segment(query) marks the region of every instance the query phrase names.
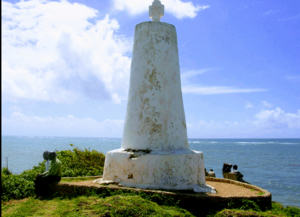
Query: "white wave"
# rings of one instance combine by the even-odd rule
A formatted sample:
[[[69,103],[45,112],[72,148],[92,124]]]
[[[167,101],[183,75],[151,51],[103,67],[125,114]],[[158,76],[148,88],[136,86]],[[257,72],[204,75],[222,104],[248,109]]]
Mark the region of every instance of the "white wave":
[[[281,144],[300,144],[298,143],[278,143]]]
[[[267,142],[236,142],[234,143],[243,144],[270,144]]]

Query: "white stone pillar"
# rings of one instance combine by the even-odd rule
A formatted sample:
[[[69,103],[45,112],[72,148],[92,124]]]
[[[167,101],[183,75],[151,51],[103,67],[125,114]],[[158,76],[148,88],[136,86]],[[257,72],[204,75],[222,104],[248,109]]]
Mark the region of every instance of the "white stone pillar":
[[[180,77],[176,30],[174,26],[170,24],[159,22],[144,22],[137,25],[135,30],[133,50],[131,68],[130,85],[127,109],[122,145],[122,149],[152,149],[167,150],[188,149],[188,145],[186,123],[183,105]]]
[[[114,182],[124,186],[154,189],[177,190],[193,190],[197,192],[208,192],[215,193],[215,189],[207,185],[205,181],[204,160],[202,152],[190,150],[188,145],[186,124],[181,90],[180,73],[176,31],[174,25],[158,22],[163,14],[163,6],[158,0],[154,0],[149,13],[154,20],[151,22],[144,22],[139,24],[135,27],[134,44],[132,58],[129,93],[126,117],[121,148],[116,150],[111,151],[106,154],[103,177],[99,182],[102,183],[109,183]]]

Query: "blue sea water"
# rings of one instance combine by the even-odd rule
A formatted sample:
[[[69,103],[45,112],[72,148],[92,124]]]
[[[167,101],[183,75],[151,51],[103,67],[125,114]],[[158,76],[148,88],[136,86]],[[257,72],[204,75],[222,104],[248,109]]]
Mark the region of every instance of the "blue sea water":
[[[300,207],[300,139],[189,139],[189,149],[201,151],[204,153],[205,166],[208,172],[212,168],[215,172],[217,177],[222,177],[222,167],[225,162],[238,165],[238,170],[244,175],[244,179],[252,184],[256,185],[265,189],[272,193],[272,200],[279,202],[285,205]],[[6,167],[6,157],[8,157],[8,168],[13,172],[18,174],[25,170],[30,169],[43,160],[42,155],[44,151],[72,149],[71,142],[76,147],[82,149],[86,148],[91,150],[93,149],[105,153],[110,150],[116,149],[121,147],[121,139],[107,138],[90,138],[68,137],[34,137],[12,136],[2,136],[2,152],[1,165]]]

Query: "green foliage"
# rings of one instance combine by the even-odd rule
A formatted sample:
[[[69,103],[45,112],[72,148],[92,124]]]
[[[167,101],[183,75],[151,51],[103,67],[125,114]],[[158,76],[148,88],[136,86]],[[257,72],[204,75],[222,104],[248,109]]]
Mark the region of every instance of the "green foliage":
[[[9,175],[5,174],[2,169],[1,174],[1,200],[6,201],[12,199],[19,199],[31,196],[33,196],[34,192],[34,184],[32,180],[30,180],[26,179],[23,175],[15,175],[11,174]]]
[[[89,176],[103,175],[103,170],[105,157],[103,153],[100,153],[94,150],[90,151],[86,149],[83,151],[76,148],[75,147],[72,151],[70,150],[57,151],[57,158],[61,160],[62,166],[62,177],[68,177]]]
[[[272,214],[284,216],[291,217],[299,217],[300,215],[300,208],[288,206],[284,208],[280,203],[274,202],[272,204]]]
[[[177,206],[179,204],[179,200],[177,201],[175,201],[173,197],[167,195],[161,194],[147,194],[143,192],[139,192],[139,196],[140,196],[145,199],[156,203],[160,205],[169,206]]]
[[[216,214],[210,216],[220,217],[235,216],[241,216],[266,217],[272,217],[276,216],[289,217],[299,217],[300,215],[300,209],[296,207],[288,207],[284,208],[281,204],[274,202],[272,204],[272,209],[264,212],[256,210],[256,211],[249,209],[248,210],[237,208],[239,209],[225,209],[216,213]]]
[[[104,154],[98,152],[94,150],[90,151],[86,149],[84,151],[74,148],[72,151],[70,150],[57,151],[57,157],[62,163],[62,177],[93,176],[100,175],[103,173],[103,169],[105,157]],[[37,175],[45,171],[45,160],[36,166],[34,166],[32,170],[27,170],[18,175],[13,174],[6,168],[2,168],[1,173],[1,200],[6,201],[12,199],[20,199],[35,195],[34,194],[34,180]]]
[[[13,174],[6,168],[2,168],[1,173],[1,199],[2,201],[6,201],[12,199],[20,199],[35,195],[34,194],[34,183],[33,181],[37,174],[41,173],[45,171],[45,161],[44,161],[37,166],[34,166],[32,170],[27,170],[18,175]]]
[[[229,209],[233,209],[248,210],[261,211],[258,205],[253,201],[245,199],[243,199],[236,202],[230,202],[227,204],[227,208]]]
[[[296,207],[292,207],[288,206],[284,209],[284,212],[287,216],[292,217],[299,217],[300,215],[300,209]]]
[[[2,172],[6,175],[11,175],[13,173],[9,171],[8,168],[2,168]]]
[[[251,210],[250,211],[248,210],[234,210],[226,209],[224,210],[223,210],[219,212],[215,215],[213,216],[216,217],[227,217],[232,216],[241,217],[245,216],[243,217],[250,217],[248,216],[255,217],[260,217],[264,216],[259,213]]]

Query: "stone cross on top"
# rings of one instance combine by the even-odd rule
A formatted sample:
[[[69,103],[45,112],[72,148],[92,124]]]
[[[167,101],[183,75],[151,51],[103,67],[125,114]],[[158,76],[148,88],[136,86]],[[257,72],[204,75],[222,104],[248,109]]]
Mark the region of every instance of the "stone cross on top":
[[[151,7],[150,5],[149,8],[149,17],[152,18],[152,21],[159,22],[160,22],[161,17],[165,16],[164,15],[164,4],[163,6],[159,0],[154,0]]]

